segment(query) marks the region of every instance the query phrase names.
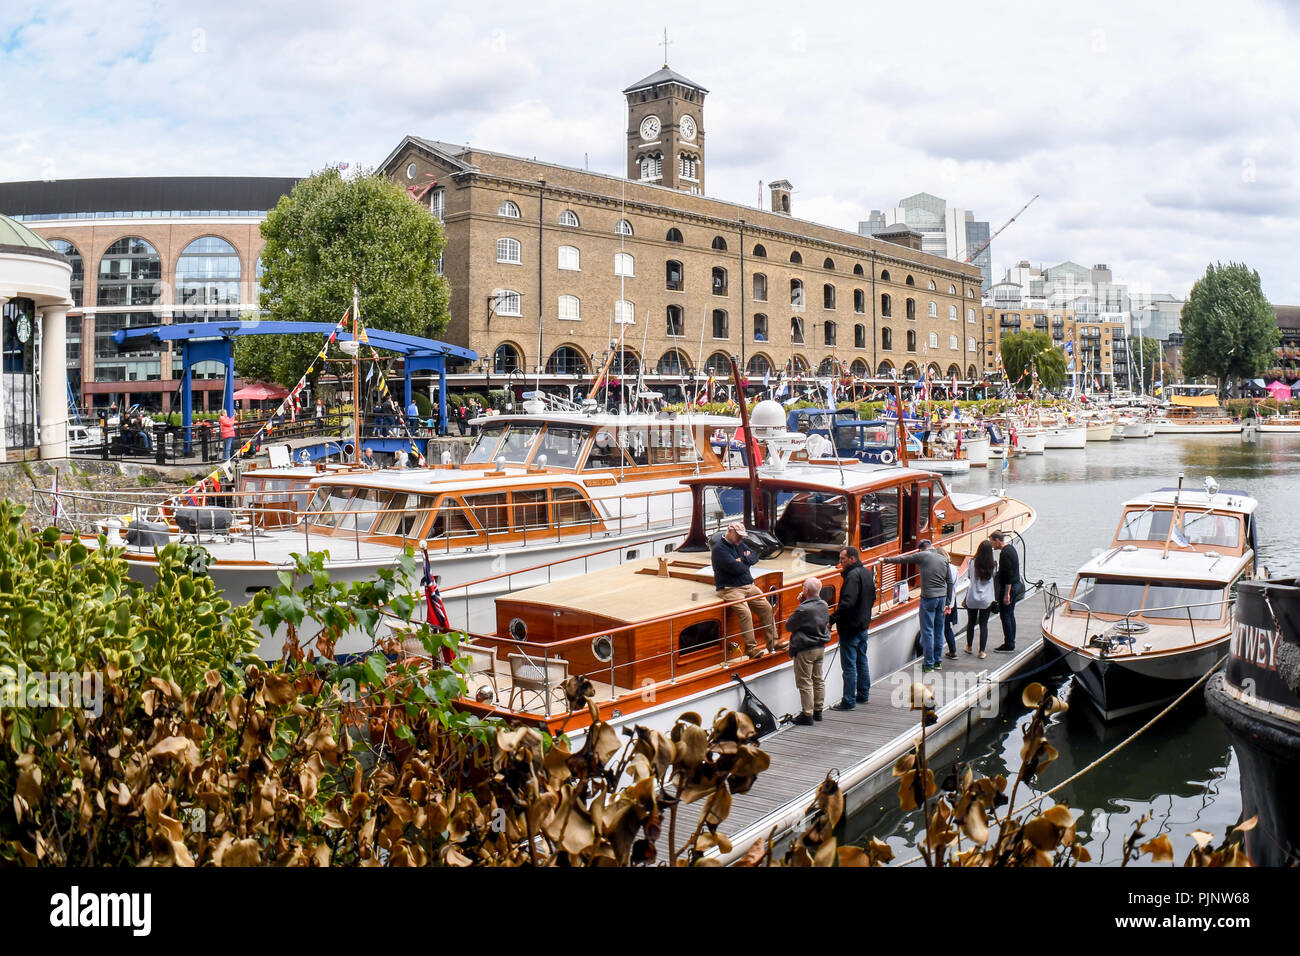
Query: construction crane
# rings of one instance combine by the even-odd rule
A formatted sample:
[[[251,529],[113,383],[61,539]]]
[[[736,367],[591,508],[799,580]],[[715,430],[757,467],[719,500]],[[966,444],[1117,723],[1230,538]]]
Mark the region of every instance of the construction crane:
[[[964,260],[964,263],[970,263],[991,244],[994,239],[1020,216],[1040,195],[1036,193],[1032,198],[1021,207],[1020,210],[998,229],[977,249]]]

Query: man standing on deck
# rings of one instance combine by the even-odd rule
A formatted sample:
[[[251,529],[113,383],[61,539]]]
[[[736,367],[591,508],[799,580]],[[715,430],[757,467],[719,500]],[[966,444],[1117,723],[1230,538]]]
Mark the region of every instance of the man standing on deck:
[[[862,565],[857,547],[849,546],[840,551],[840,563],[842,583],[839,601],[831,618],[838,631],[843,681],[843,699],[831,707],[835,710],[846,711],[868,702],[870,687],[870,676],[868,662],[868,630],[876,595],[875,579],[871,571]]]
[[[793,724],[807,726],[823,719],[824,683],[822,668],[825,646],[829,641],[829,610],[825,601],[820,597],[821,583],[817,577],[809,577],[804,580],[799,598],[800,604],[789,617],[785,625],[790,634],[789,653],[794,663],[795,679],[801,702],[801,712],[793,718]]]
[[[743,524],[734,521],[712,550],[711,559],[717,593],[725,602],[738,601],[746,596],[749,600],[733,605],[729,608],[739,619],[746,654],[752,659],[760,657],[767,651],[775,651],[777,640],[773,610],[760,589],[755,585],[749,567],[758,562],[758,557],[742,541],[745,531]],[[758,650],[753,628],[753,616],[757,617],[765,631],[766,651]]]
[[[923,539],[918,542],[918,550],[904,555],[883,558],[884,563],[899,564],[916,564],[920,571],[921,584],[920,615],[920,626],[923,661],[923,672],[942,669],[942,649],[945,613],[955,600],[948,572],[949,561],[945,555],[932,549],[929,539]]]
[[[1021,573],[1019,557],[1014,547],[1006,547],[1006,534],[1001,531],[994,531],[989,538],[999,558],[995,579],[996,593],[1000,604],[999,615],[1004,636],[1003,644],[994,648],[995,651],[1010,652],[1015,650],[1016,632],[1015,605],[1024,596],[1025,588]]]

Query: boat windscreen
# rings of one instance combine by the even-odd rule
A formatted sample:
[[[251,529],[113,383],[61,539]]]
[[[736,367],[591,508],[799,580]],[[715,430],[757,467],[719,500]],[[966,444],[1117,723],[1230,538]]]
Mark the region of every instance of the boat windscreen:
[[[495,458],[504,458],[508,463],[523,464],[528,460],[541,430],[541,425],[523,424],[516,423],[508,426],[505,437],[496,453]]]
[[[1216,620],[1222,617],[1224,592],[1221,586],[1162,581],[1150,582],[1136,580],[1083,576],[1078,579],[1073,596],[1074,601],[1087,605],[1092,612],[1123,615],[1140,610],[1143,617],[1178,620]]]
[[[819,492],[798,491],[792,494],[767,491],[770,504],[776,495],[776,519],[773,531],[784,545],[812,550],[839,550],[848,544],[847,528],[848,500],[845,495]]]
[[[1184,513],[1182,520],[1182,531],[1189,543],[1236,549],[1240,546],[1241,534],[1241,520],[1237,515],[1215,513],[1211,511],[1194,513]]]
[[[480,463],[491,462],[495,460],[494,452],[507,426],[503,423],[484,425],[477,440],[465,458],[465,463]]]
[[[533,465],[541,465],[541,456],[546,456],[546,467],[571,469],[576,467],[582,449],[590,430],[586,427],[549,424],[539,443],[533,459]]]

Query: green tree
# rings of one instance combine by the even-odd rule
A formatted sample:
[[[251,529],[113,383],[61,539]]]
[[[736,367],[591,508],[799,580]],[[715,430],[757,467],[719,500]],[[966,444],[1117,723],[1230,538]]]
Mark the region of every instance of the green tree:
[[[1000,349],[1003,366],[1009,382],[1016,388],[1029,389],[1032,379],[1032,370],[1036,370],[1040,383],[1048,389],[1059,389],[1066,380],[1066,365],[1064,355],[1053,346],[1050,338],[1045,332],[1025,331],[1007,335],[1002,339]]]
[[[440,221],[396,184],[376,173],[345,180],[336,169],[327,169],[299,182],[288,196],[283,197],[260,228],[266,244],[262,257],[260,308],[270,320],[305,321],[336,321],[351,304],[354,285],[360,293],[360,315],[366,327],[432,337],[440,336],[447,323],[449,288],[436,266],[445,242]],[[320,336],[246,336],[237,340],[236,366],[244,377],[294,385],[323,343]]]
[[[1226,382],[1234,378],[1253,378],[1262,375],[1280,341],[1275,313],[1262,291],[1259,274],[1240,263],[1208,265],[1205,275],[1193,287],[1181,315],[1181,327],[1184,338],[1183,369],[1187,377],[1211,376],[1216,379],[1221,393]]]

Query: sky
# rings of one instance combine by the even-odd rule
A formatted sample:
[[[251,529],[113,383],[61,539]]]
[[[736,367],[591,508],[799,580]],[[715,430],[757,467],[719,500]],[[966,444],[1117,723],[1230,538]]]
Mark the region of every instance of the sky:
[[[708,195],[758,205],[760,181],[791,180],[795,216],[852,230],[869,213],[917,192],[931,192],[999,227],[1036,193],[1041,197],[993,243],[994,278],[1018,261],[1104,263],[1132,290],[1185,294],[1211,261],[1243,261],[1259,271],[1270,302],[1300,304],[1300,1],[1073,2],[783,3],[667,0],[656,5],[540,0],[525,4],[228,0],[199,4],[117,0],[110,4],[45,0],[39,5],[0,3],[1,93],[7,121],[0,129],[0,180],[159,175],[302,175],[337,162],[377,166],[407,133],[621,175],[625,172],[626,106],[620,90],[663,65],[666,27],[670,66],[710,91],[703,107]]]

